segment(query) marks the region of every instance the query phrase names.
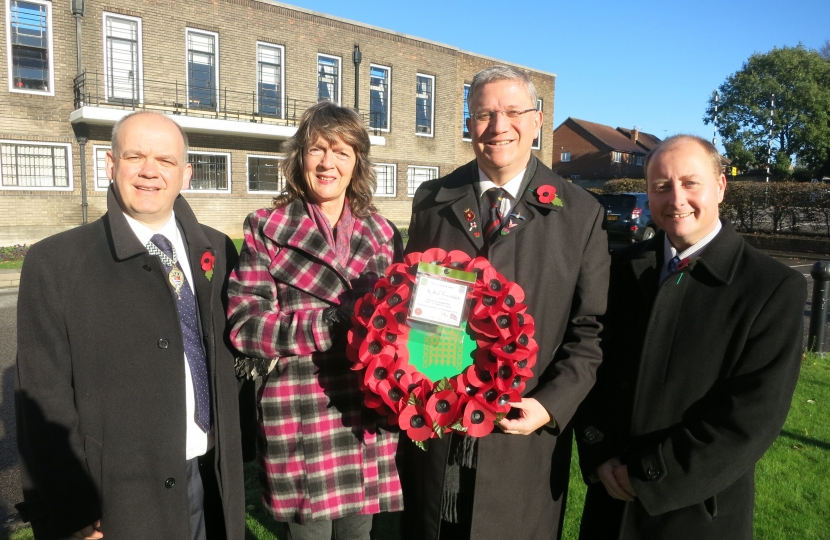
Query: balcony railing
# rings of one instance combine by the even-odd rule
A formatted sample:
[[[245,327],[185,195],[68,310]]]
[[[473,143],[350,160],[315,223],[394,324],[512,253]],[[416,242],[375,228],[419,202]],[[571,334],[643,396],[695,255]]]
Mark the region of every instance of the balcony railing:
[[[150,110],[167,114],[177,114],[205,118],[261,123],[285,126],[296,126],[305,110],[318,101],[314,99],[301,99],[291,95],[280,96],[274,89],[262,88],[258,94],[255,90],[247,92],[225,88],[210,88],[201,81],[188,87],[186,82],[177,80],[163,81],[105,76],[102,72],[86,72],[74,78],[74,109],[88,106],[135,110]],[[380,131],[370,126],[378,124],[370,121],[372,113],[359,113],[367,130],[376,135]]]

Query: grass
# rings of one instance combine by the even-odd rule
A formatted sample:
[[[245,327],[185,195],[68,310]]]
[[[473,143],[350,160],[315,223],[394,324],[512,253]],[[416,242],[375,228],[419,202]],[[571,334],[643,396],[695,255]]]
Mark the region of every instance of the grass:
[[[807,353],[803,359],[800,378],[786,424],[777,440],[757,465],[756,475],[755,540],[818,540],[827,537],[827,530],[830,519],[830,486],[827,481],[830,477],[830,358]],[[256,464],[245,464],[246,528],[246,540],[286,540],[283,525],[274,521],[261,505]],[[571,466],[571,480],[563,533],[563,540],[576,540],[586,490],[577,466],[575,449]],[[399,540],[398,531],[399,514],[382,514],[376,517],[372,540]],[[25,528],[12,533],[9,540],[33,540],[31,529]]]
[[[0,269],[17,269],[22,267],[23,260],[30,246],[24,245],[17,245],[13,246],[0,246]]]

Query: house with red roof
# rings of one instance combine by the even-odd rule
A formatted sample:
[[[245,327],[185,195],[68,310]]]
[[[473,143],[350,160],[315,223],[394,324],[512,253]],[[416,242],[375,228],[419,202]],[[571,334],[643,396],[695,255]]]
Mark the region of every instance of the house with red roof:
[[[642,132],[637,128],[630,129],[619,127],[613,127],[569,117],[554,130],[552,170],[563,177],[578,180],[625,178],[644,178],[643,161],[646,154],[662,140],[653,135]]]

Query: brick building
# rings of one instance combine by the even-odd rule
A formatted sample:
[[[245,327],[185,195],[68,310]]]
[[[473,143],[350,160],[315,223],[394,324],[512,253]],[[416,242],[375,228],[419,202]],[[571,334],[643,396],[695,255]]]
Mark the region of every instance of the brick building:
[[[104,212],[107,181],[103,164],[113,123],[133,109],[153,110],[169,115],[188,131],[194,175],[191,189],[185,195],[201,221],[239,238],[244,217],[253,210],[268,205],[282,185],[277,172],[282,142],[294,133],[299,116],[311,104],[323,98],[358,108],[372,137],[372,158],[379,176],[376,203],[382,213],[400,225],[408,224],[413,191],[421,181],[443,175],[474,158],[464,127],[466,90],[473,75],[486,66],[502,62],[430,41],[266,0],[206,0],[176,1],[86,0],[4,0],[5,45],[0,51],[5,68],[0,76],[0,245],[34,241],[82,223],[85,208],[91,222]],[[545,121],[535,145],[537,157],[551,164],[551,140],[555,75],[525,68],[538,88]]]
[[[615,178],[644,178],[643,157],[660,142],[659,138],[635,128],[631,130],[619,127],[615,129],[609,126],[569,117],[553,131],[553,154],[552,169],[565,178],[576,180],[610,179]]]

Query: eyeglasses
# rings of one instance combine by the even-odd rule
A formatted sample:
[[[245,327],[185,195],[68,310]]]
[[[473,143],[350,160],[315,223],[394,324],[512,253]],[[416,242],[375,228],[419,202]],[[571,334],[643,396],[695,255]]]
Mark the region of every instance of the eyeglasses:
[[[529,112],[538,110],[535,108],[531,108],[524,110],[512,110],[486,111],[479,111],[470,115],[471,118],[477,122],[485,123],[486,122],[490,122],[497,114],[501,114],[510,119],[516,119]]]

